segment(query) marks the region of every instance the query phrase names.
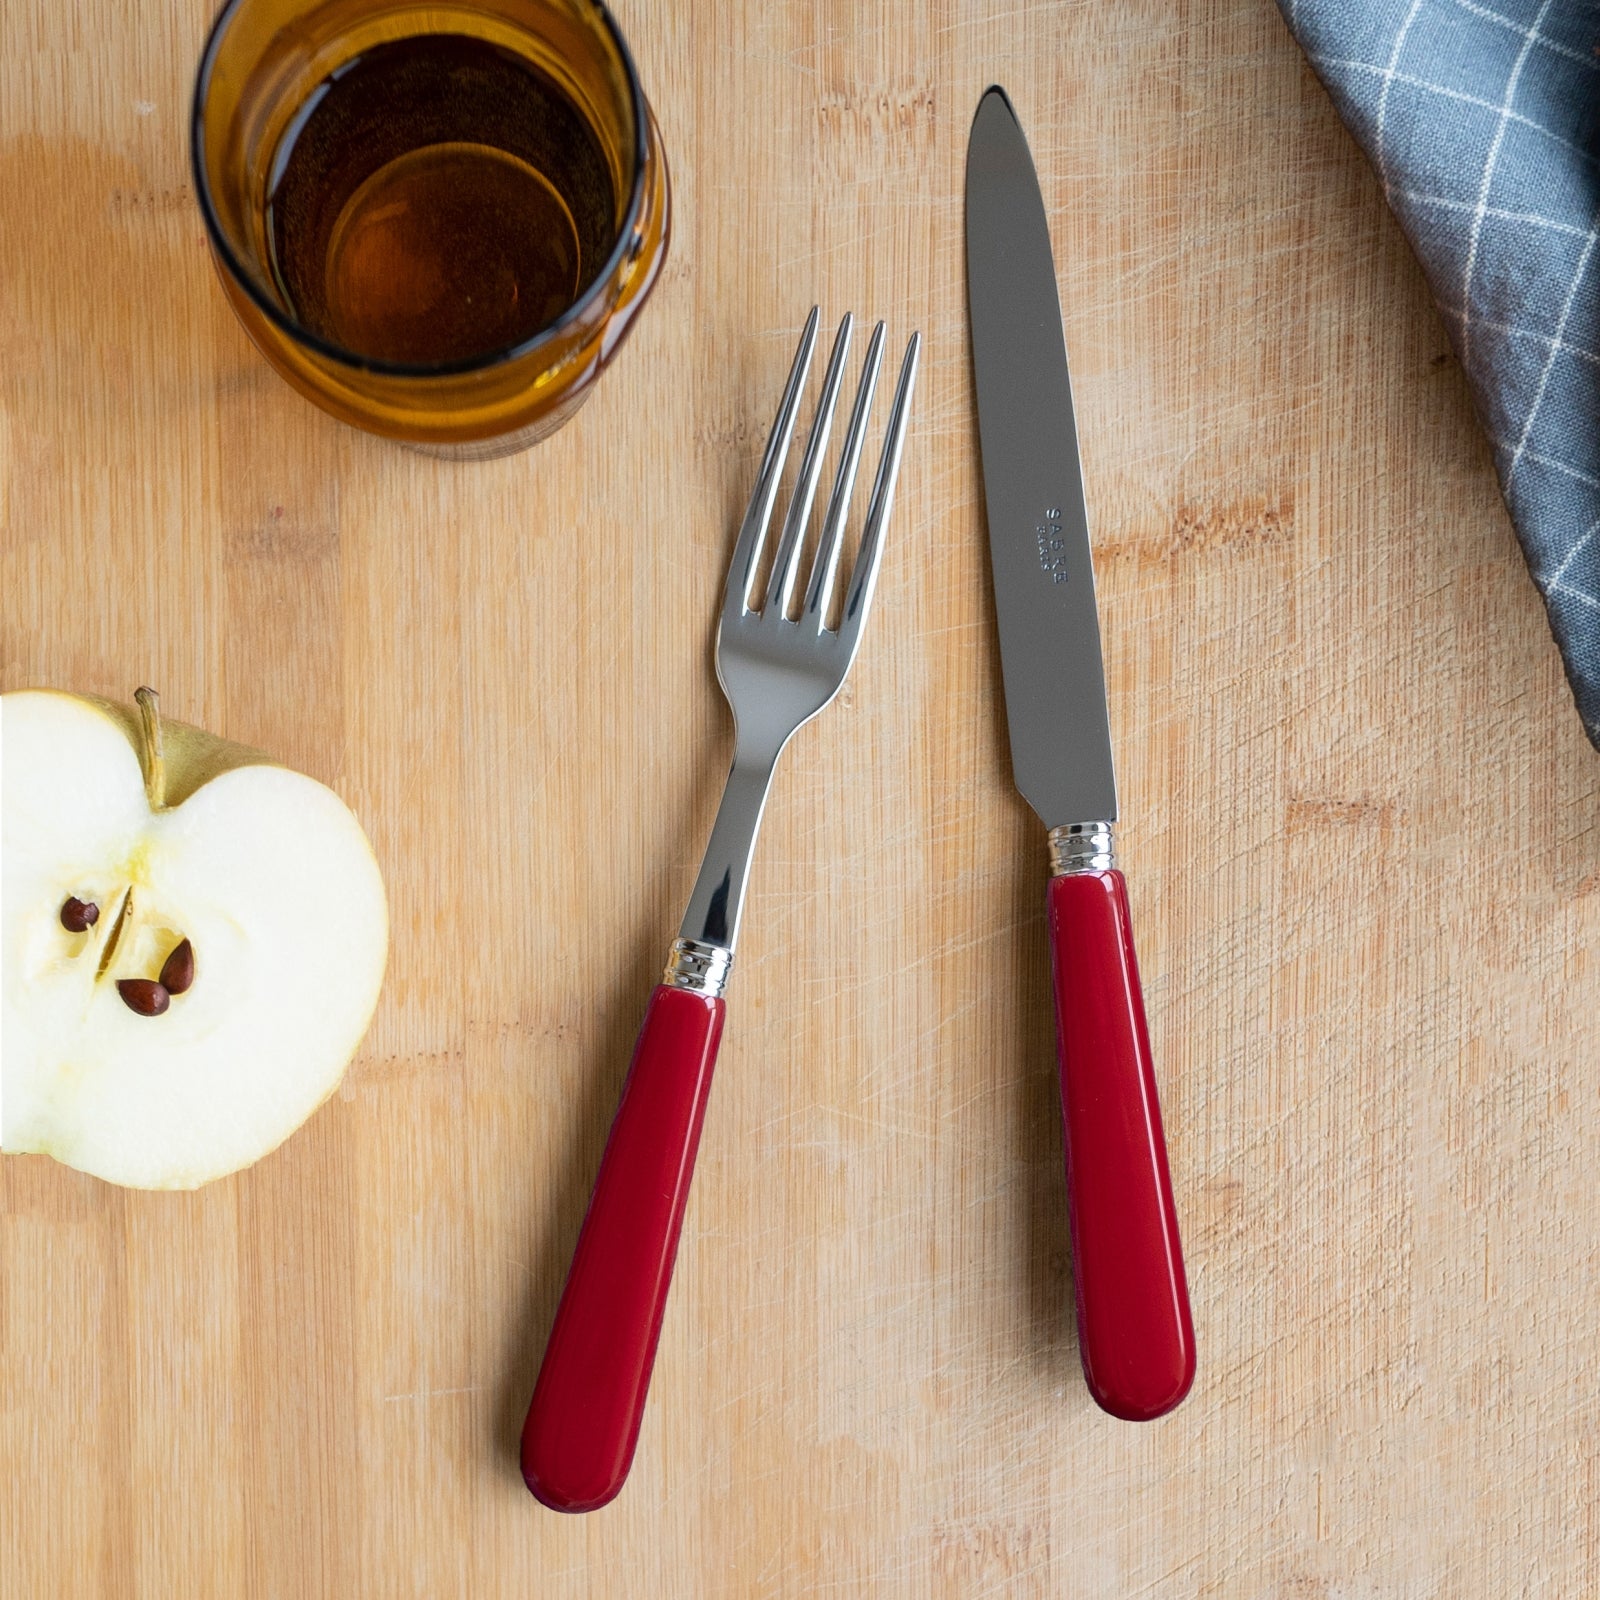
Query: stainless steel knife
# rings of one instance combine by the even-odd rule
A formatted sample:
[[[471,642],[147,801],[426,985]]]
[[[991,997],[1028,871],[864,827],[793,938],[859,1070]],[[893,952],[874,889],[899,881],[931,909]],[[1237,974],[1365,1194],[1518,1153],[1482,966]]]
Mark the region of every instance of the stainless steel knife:
[[[1117,803],[1085,500],[1059,301],[1045,209],[1026,139],[1005,91],[994,85],[981,98],[970,135],[966,174],[967,277],[984,487],[1013,771],[1019,790],[1047,828],[1051,875],[1047,894],[1080,1350],[1089,1390],[1105,1411],[1128,1420],[1147,1420],[1172,1410],[1190,1389],[1195,1369],[1194,1335],[1125,888],[1113,848]]]

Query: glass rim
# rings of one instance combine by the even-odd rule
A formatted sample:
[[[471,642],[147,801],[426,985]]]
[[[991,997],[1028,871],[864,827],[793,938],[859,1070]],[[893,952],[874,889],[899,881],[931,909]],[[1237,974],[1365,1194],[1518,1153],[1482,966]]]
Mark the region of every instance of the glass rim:
[[[513,363],[553,342],[588,312],[633,250],[633,237],[645,204],[648,112],[637,69],[623,35],[604,0],[588,0],[611,40],[622,66],[634,115],[633,183],[614,248],[586,287],[560,316],[522,341],[471,358],[431,364],[400,363],[362,356],[312,332],[261,291],[251,275],[244,270],[218,219],[203,159],[205,107],[216,59],[227,25],[250,0],[227,0],[209,31],[196,75],[190,118],[190,156],[196,195],[211,245],[228,274],[272,325],[295,343],[354,371],[403,379],[444,378],[474,374]]]

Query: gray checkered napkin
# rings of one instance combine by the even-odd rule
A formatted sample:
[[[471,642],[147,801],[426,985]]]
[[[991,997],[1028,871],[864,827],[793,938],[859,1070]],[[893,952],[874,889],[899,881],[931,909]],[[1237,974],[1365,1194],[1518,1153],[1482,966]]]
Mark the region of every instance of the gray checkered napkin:
[[[1382,180],[1387,198],[1423,266],[1492,443],[1499,479],[1532,576],[1542,594],[1582,721],[1592,742],[1600,748],[1600,208],[1600,2],[1584,0],[1278,0],[1286,20]]]

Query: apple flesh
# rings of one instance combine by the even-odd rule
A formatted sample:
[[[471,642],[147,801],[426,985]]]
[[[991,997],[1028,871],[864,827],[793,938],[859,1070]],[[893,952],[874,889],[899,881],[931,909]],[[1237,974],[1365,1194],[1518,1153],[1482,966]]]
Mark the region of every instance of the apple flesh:
[[[335,1090],[372,1017],[388,955],[387,909],[381,875],[359,822],[333,791],[246,748],[160,717],[153,693],[140,690],[138,711],[81,696],[29,689],[0,695],[0,1151],[41,1153],[112,1182],[141,1188],[187,1189],[240,1169],[275,1149]]]

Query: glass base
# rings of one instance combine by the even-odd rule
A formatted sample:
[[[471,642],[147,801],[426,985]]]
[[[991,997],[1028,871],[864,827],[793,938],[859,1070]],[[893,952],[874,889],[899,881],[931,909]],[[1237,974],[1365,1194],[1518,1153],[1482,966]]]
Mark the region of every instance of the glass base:
[[[586,385],[556,410],[521,428],[508,433],[483,439],[451,442],[395,441],[412,451],[438,459],[468,462],[494,460],[520,452],[544,440],[571,419],[586,401],[593,387],[593,383]]]

